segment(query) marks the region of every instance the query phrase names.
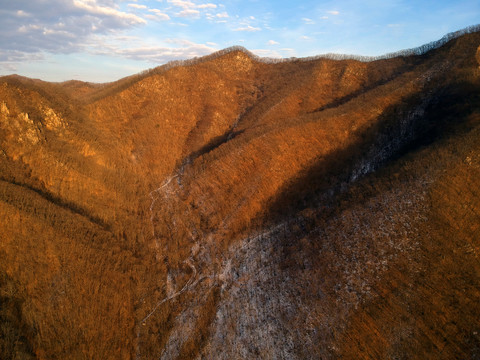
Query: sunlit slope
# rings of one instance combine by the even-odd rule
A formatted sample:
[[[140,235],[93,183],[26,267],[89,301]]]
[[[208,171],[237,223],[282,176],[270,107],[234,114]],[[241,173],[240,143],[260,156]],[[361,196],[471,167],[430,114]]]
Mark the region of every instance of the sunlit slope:
[[[239,117],[248,107],[252,106],[258,96],[258,89],[255,84],[254,73],[255,63],[243,53],[234,52],[208,62],[186,67],[176,67],[162,73],[149,76],[135,83],[126,89],[116,92],[115,86],[101,99],[87,106],[91,118],[98,120],[98,126],[123,142],[133,162],[137,162],[147,170],[162,178],[173,172],[184,159],[215,139],[227,133],[234,125]]]

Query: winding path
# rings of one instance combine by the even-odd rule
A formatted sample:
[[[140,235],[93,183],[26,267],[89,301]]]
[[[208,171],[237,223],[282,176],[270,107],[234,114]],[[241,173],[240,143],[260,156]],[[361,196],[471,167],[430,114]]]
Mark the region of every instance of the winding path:
[[[176,178],[180,176],[178,174],[173,176],[172,176],[166,180],[164,182],[161,186],[154,190],[149,193],[149,195],[152,200],[149,208],[150,212],[150,221],[152,225],[152,234],[156,241],[157,240],[154,223],[154,216],[153,209],[155,205],[155,204],[159,198],[158,192],[160,191],[170,184],[171,181]],[[155,197],[154,194],[158,194]]]
[[[148,319],[154,314],[162,304],[179,296],[191,287],[195,286],[198,283],[199,279],[195,280],[197,277],[197,270],[194,264],[193,256],[189,256],[184,262],[186,264],[192,269],[192,275],[180,290],[158,301],[152,309],[141,321],[137,323],[137,328],[136,335],[137,339],[136,350],[136,360],[140,359],[140,338],[142,325],[145,326]],[[152,228],[152,234],[158,249],[159,248],[158,239],[155,229],[154,218],[154,207],[157,201],[162,197],[166,199],[171,192],[166,188],[175,178],[180,178],[180,174],[178,171],[177,174],[166,179],[161,186],[149,193],[151,199],[151,203],[149,208],[150,212],[150,221]]]
[[[192,257],[189,257],[185,262],[186,264],[190,266],[193,272],[193,274],[182,288],[182,289],[169,296],[166,297],[158,302],[157,303],[148,315],[143,318],[140,322],[140,324],[145,325],[145,322],[155,313],[159,306],[160,306],[164,303],[172,299],[177,297],[187,290],[192,284],[194,280],[197,275],[197,271],[195,266],[194,266]],[[196,286],[197,281],[194,283]]]

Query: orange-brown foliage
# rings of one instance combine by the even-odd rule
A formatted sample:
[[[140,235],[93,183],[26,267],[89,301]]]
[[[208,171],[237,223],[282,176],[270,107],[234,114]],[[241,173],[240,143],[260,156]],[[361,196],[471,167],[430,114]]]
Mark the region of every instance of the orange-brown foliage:
[[[222,357],[214,350],[222,303],[231,299],[230,314],[264,316],[253,306],[244,314],[235,311],[236,292],[253,296],[247,286],[269,289],[271,296],[283,296],[274,324],[280,324],[295,344],[292,354],[300,358],[466,358],[478,356],[480,220],[479,76],[479,32],[463,36],[425,54],[364,62],[354,59],[334,60],[326,58],[265,63],[238,48],[179,66],[167,66],[109,84],[98,85],[79,82],[54,84],[18,77],[0,78],[0,349],[2,358],[78,359],[120,359],[169,357],[183,359]],[[235,247],[249,248],[249,239],[271,245],[258,266],[278,275],[265,284],[243,268]],[[229,319],[223,356],[240,357],[234,335],[252,330],[238,330],[235,319]],[[273,357],[272,350],[257,343],[246,351],[253,357]],[[296,307],[296,312],[287,311],[285,303]]]

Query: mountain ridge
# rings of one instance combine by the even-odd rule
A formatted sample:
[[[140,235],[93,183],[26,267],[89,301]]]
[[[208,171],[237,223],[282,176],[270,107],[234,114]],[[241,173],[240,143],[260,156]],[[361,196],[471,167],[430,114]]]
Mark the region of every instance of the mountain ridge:
[[[402,57],[416,55],[423,55],[444,45],[448,42],[466,34],[474,33],[479,31],[480,25],[477,24],[466,27],[460,30],[449,33],[437,40],[415,47],[396,51],[376,56],[367,56],[351,54],[345,54],[331,53],[316,55],[308,57],[273,58],[257,56],[249,50],[243,46],[236,45],[220,50],[216,51],[211,54],[186,60],[174,60],[154,68],[145,70],[137,74],[135,74],[110,82],[102,83],[86,82],[79,80],[68,80],[61,82],[51,82],[49,83],[65,86],[65,87],[82,85],[92,87],[103,86],[133,79],[137,80],[150,75],[168,70],[175,67],[193,65],[214,59],[232,52],[239,52],[256,61],[268,63],[293,62],[296,61],[309,61],[322,59],[341,60],[355,60],[364,62],[368,62],[388,59],[396,57]],[[39,79],[32,79],[16,74],[0,76],[4,78],[17,78],[32,82],[49,82]]]

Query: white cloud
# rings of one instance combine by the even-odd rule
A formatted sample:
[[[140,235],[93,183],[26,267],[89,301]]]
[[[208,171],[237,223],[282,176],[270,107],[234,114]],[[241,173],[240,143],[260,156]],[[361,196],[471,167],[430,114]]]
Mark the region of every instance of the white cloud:
[[[218,13],[214,15],[210,13],[208,13],[206,14],[206,18],[211,21],[215,21],[215,23],[226,23],[227,21],[221,19],[225,19],[229,18],[229,16],[227,12],[225,10],[224,12]]]
[[[193,8],[196,6],[193,2],[181,0],[167,0],[168,2],[175,6],[180,7],[184,9],[188,9]]]
[[[268,43],[268,45],[277,45],[280,43],[278,42],[273,40],[269,40]]]
[[[18,67],[17,66],[16,64],[8,63],[1,63],[0,65],[0,69],[1,69],[9,73],[11,73],[16,72]]]
[[[120,35],[122,36],[117,36],[113,38],[114,40],[122,42],[131,41],[136,41],[134,42],[141,40],[141,38],[137,36],[136,36]]]
[[[121,31],[146,24],[145,19],[130,12],[121,9],[116,0],[48,0],[48,7],[45,1],[16,0],[2,3],[2,8],[0,12],[0,62],[12,64],[25,61],[35,61],[43,59],[43,54],[66,54],[85,51],[94,36],[103,34],[116,35]],[[126,9],[131,8],[125,4]]]
[[[26,53],[21,51],[11,50],[3,51],[3,49],[0,53],[0,65],[4,66],[8,66],[10,68],[16,67],[16,63],[25,62],[30,62],[42,60],[44,59],[44,55],[40,53]]]
[[[22,10],[18,10],[16,13],[17,16],[22,17],[29,17],[32,15],[30,14],[29,14]]]
[[[175,46],[159,46],[148,44],[143,44],[140,46],[134,47],[130,46],[127,48],[122,47],[117,44],[111,44],[103,42],[101,46],[97,46],[93,51],[99,55],[113,55],[135,60],[148,61],[155,64],[162,64],[174,60],[180,60],[207,55],[217,50],[207,44],[199,44],[183,39],[168,39],[164,41]]]
[[[76,36],[73,34],[68,32],[68,31],[45,28],[44,28],[42,32],[43,35],[50,36],[54,35],[61,36],[65,38],[72,38],[72,39]]]
[[[181,17],[198,17],[200,14],[200,10],[212,9],[216,9],[217,5],[212,3],[196,4],[190,1],[180,0],[166,0],[171,4],[176,7],[184,9],[175,15]]]
[[[252,32],[261,31],[261,28],[257,27],[254,27],[250,25],[245,26],[247,27],[240,27],[233,30],[234,31],[241,31]]]
[[[134,14],[122,12],[114,8],[106,6],[101,6],[97,4],[95,0],[73,0],[73,4],[78,8],[84,10],[93,15],[102,15],[114,18],[118,21],[125,22],[123,23],[131,25],[140,24],[144,24],[147,22],[145,20]]]
[[[315,23],[312,19],[306,18],[302,18],[302,20],[305,24],[312,25],[310,24],[315,24]]]
[[[205,4],[197,5],[196,8],[201,9],[213,9],[217,8],[217,5],[210,3]]]
[[[200,11],[193,9],[186,9],[176,14],[179,17],[195,17],[199,15],[200,13]]]
[[[18,28],[18,32],[21,33],[26,33],[30,31],[31,30],[37,30],[41,29],[41,27],[37,25],[33,25],[29,24],[31,25],[22,25],[22,26]]]
[[[156,15],[146,15],[146,17],[152,20],[170,20],[170,16],[158,9],[149,9],[148,11],[153,13]]]
[[[327,11],[328,14],[335,15],[339,15],[340,13],[339,11],[333,10],[331,11]]]
[[[132,8],[139,9],[147,9],[147,6],[146,5],[142,5],[136,4],[130,3],[132,4],[128,4],[127,6]]]

